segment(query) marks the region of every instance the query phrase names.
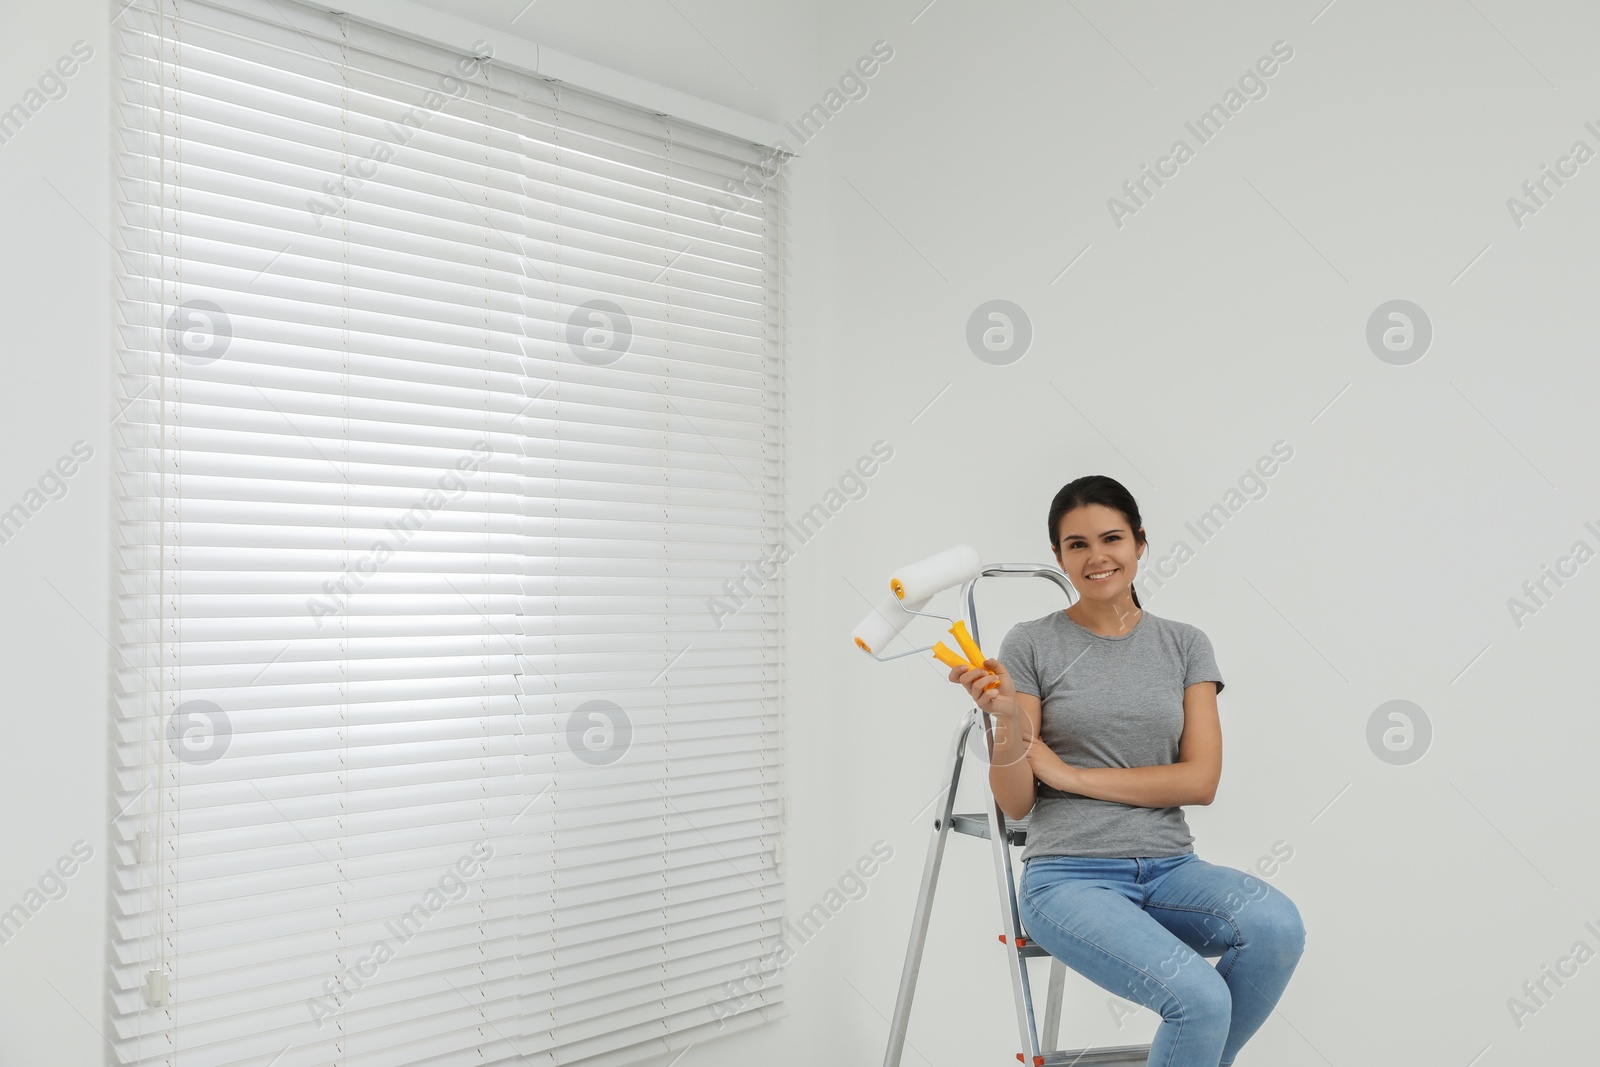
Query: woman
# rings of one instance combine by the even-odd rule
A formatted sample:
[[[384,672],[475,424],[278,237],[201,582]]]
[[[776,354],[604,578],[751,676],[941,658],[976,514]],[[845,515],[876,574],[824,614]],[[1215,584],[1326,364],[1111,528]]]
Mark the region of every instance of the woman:
[[[1140,552],[1148,547],[1137,505],[1122,484],[1107,476],[1088,476],[1069,483],[1054,497],[1048,517],[1051,550],[1079,597],[1068,609],[1013,626],[986,671],[955,667],[950,674],[995,721],[990,787],[1005,815],[1018,820],[1031,813],[1017,901],[1027,936],[1088,980],[1162,1015],[1147,1063],[1164,1067],[1227,1067],[1276,1005],[1304,950],[1304,926],[1291,898],[1247,873],[1203,861],[1195,854],[1182,805],[1211,803],[1221,774],[1221,737],[1216,700],[1224,685],[1208,638],[1198,627],[1153,616],[1141,608],[1134,586]]]

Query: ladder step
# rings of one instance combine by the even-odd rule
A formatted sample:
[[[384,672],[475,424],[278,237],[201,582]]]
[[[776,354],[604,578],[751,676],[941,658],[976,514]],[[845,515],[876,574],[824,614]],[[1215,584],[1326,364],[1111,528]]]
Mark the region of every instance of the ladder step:
[[[1127,1067],[1146,1064],[1151,1044],[1113,1046],[1068,1050],[1057,1050],[1044,1053],[1035,1061],[1040,1067],[1079,1067],[1083,1065],[1121,1065]]]
[[[950,827],[952,831],[988,839],[990,835],[988,818],[979,812],[967,814],[952,814]],[[1015,821],[1006,819],[1006,834],[1009,845],[1026,845],[1027,820]]]
[[[1013,945],[1014,950],[1018,952],[1024,958],[1048,956],[1048,951],[1035,943],[1029,941],[1025,938],[1018,938],[1018,943]],[[997,939],[1004,944],[1011,944],[1005,934],[1000,934]]]

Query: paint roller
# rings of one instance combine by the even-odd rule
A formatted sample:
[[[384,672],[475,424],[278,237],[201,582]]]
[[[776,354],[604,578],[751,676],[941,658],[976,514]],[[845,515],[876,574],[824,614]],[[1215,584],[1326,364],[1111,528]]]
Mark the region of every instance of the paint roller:
[[[852,636],[855,644],[860,648],[875,656],[886,647],[892,639],[900,633],[914,616],[913,612],[921,610],[931,598],[927,597],[905,604],[890,592],[856,628]]]
[[[945,589],[962,584],[978,576],[982,569],[981,559],[971,546],[959,545],[895,570],[890,579],[891,593],[858,626],[853,634],[855,644],[875,657],[907,624],[914,614],[930,614],[921,611],[933,596]],[[949,666],[971,666],[983,670],[983,655],[960,619],[956,620],[949,631],[961,648],[965,659],[940,641],[931,647],[934,656]],[[998,687],[997,680],[985,689]]]
[[[900,601],[926,601],[938,592],[963,583],[978,576],[982,568],[978,554],[971,546],[958,545],[922,560],[900,568],[890,576],[890,589]]]

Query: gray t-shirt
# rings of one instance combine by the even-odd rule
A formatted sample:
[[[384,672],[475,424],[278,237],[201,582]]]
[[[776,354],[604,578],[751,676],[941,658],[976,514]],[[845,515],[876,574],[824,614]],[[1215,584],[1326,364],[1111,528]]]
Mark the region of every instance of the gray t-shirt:
[[[1209,638],[1196,626],[1154,616],[1146,609],[1128,634],[1110,637],[1092,632],[1060,611],[1016,624],[1006,635],[996,656],[1011,674],[1016,691],[1041,698],[1041,739],[1065,762],[1076,767],[1136,767],[1176,763],[1184,724],[1183,691],[1188,685],[1213,680],[1220,694],[1223,685]],[[1030,815],[1023,862],[1035,855],[1154,858],[1194,852],[1193,840],[1181,807],[1150,808],[1097,799],[1036,783],[1036,803]]]

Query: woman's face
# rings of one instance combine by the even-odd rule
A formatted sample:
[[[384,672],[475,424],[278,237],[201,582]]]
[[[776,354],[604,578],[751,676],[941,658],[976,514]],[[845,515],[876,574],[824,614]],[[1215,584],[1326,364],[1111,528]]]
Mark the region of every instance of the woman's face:
[[[1126,595],[1130,591],[1137,572],[1139,549],[1125,519],[1119,511],[1099,504],[1090,504],[1073,509],[1062,516],[1058,530],[1059,542],[1056,557],[1061,568],[1068,575],[1080,598],[1108,603]],[[1104,572],[1111,572],[1103,578],[1090,578]]]

